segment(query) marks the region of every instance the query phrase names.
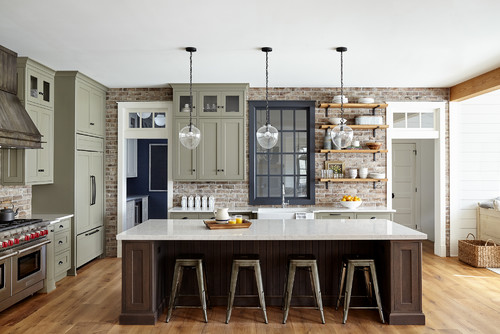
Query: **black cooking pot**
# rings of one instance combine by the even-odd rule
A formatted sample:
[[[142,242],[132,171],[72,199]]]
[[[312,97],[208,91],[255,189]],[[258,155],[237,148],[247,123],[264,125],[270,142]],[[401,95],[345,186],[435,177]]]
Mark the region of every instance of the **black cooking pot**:
[[[18,213],[19,209],[18,207],[15,212],[14,209],[13,211],[14,205],[12,205],[12,208],[5,207],[4,209],[0,209],[0,222],[9,222],[14,220]]]

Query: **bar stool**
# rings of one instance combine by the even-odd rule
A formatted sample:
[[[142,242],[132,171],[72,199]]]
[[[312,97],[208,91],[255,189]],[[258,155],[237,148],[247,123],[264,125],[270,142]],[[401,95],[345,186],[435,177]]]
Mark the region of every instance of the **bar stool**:
[[[238,275],[240,268],[249,268],[254,270],[256,283],[258,291],[258,295],[260,302],[260,306],[263,312],[264,320],[267,325],[268,321],[264,296],[264,292],[261,272],[259,256],[256,254],[240,254],[233,257],[231,276],[230,287],[228,297],[228,301],[226,317],[226,324],[228,324],[230,319],[233,306]]]
[[[322,323],[325,323],[322,301],[320,288],[320,284],[317,266],[317,262],[315,256],[311,254],[296,254],[288,256],[288,264],[287,281],[283,298],[284,303],[283,324],[286,323],[290,307],[296,269],[309,271],[310,275],[311,286],[313,291],[313,296],[316,302],[317,308],[319,309]]]
[[[337,310],[343,297],[344,299],[344,307],[343,324],[346,324],[349,309],[378,309],[381,321],[385,323],[381,305],[381,301],[375,267],[375,261],[367,257],[357,255],[343,256],[340,284],[339,295],[336,306]],[[363,270],[368,297],[372,300],[372,282],[375,295],[377,306],[371,306],[351,307],[350,304],[352,289],[354,274],[354,270]]]
[[[178,297],[181,287],[184,269],[195,269],[196,273],[200,300],[205,323],[208,323],[207,314],[207,304],[209,304],[209,299],[206,291],[207,285],[205,269],[203,264],[204,260],[204,256],[200,254],[190,254],[188,255],[181,255],[176,258],[172,283],[172,287],[170,296],[167,316],[166,320],[167,324],[169,322]]]

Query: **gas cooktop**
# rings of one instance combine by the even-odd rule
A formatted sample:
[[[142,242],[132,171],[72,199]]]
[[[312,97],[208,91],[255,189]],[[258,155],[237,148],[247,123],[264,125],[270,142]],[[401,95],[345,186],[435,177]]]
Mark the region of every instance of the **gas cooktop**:
[[[32,219],[16,219],[12,221],[4,222],[0,222],[0,232],[8,230],[25,226],[42,222],[42,219],[38,219],[34,218]]]

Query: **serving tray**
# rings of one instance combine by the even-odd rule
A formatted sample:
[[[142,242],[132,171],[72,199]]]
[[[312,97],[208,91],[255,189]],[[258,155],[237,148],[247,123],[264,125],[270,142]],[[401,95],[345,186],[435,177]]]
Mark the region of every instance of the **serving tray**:
[[[219,229],[233,229],[248,228],[250,227],[252,223],[251,222],[247,220],[242,220],[244,221],[240,224],[232,224],[226,223],[222,224],[218,223],[217,224],[215,220],[204,220],[206,227],[212,230]]]

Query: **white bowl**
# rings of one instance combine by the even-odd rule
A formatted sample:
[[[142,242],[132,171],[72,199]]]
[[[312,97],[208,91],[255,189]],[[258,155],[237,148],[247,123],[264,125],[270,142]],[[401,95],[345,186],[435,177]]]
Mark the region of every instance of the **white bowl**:
[[[341,205],[345,207],[346,208],[351,209],[355,209],[359,207],[362,203],[362,201],[340,201]]]
[[[368,176],[369,178],[376,179],[383,179],[385,178],[385,174],[383,173],[369,173]]]
[[[340,124],[340,123],[342,119],[343,118],[337,117],[331,117],[328,119],[330,123],[336,125]],[[345,119],[344,120],[345,122]]]
[[[340,103],[342,102],[340,98],[334,98],[333,101],[333,103]],[[343,103],[348,103],[348,98],[344,98],[343,101]]]
[[[368,98],[364,97],[366,98],[360,98],[358,99],[358,103],[369,104],[374,103],[374,99],[372,98]]]

